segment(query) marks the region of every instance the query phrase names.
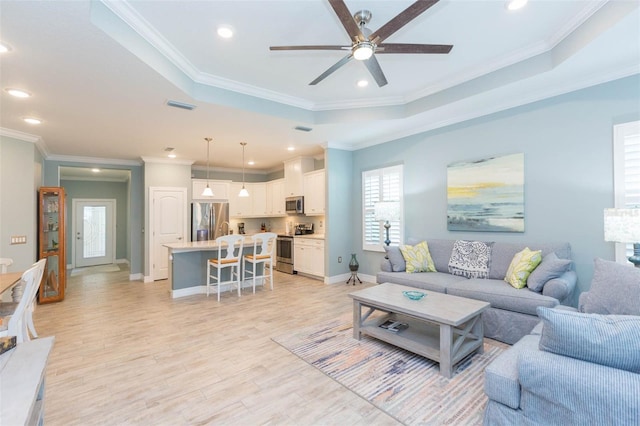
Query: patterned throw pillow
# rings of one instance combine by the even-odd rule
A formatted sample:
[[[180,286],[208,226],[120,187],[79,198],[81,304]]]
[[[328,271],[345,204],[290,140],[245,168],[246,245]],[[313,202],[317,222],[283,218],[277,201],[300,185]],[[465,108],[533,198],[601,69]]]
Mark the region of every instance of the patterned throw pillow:
[[[429,252],[427,241],[424,241],[414,246],[406,245],[399,246],[401,252],[406,263],[406,273],[423,272],[436,272],[436,268]]]
[[[521,289],[525,287],[527,283],[527,279],[532,271],[541,263],[542,259],[541,250],[533,251],[527,247],[523,250],[515,254],[511,262],[504,279],[507,282],[516,289]]]
[[[449,261],[448,268],[450,274],[470,278],[487,278],[489,274],[490,265],[493,242],[467,241],[461,240],[457,240],[454,244]]]

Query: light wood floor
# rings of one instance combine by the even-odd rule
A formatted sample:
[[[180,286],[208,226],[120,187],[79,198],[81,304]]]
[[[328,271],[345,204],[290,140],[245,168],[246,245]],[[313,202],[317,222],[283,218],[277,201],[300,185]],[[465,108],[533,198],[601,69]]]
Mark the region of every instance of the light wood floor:
[[[49,425],[171,425],[222,424],[245,425],[277,424],[292,425],[340,424],[395,425],[396,421],[272,341],[271,337],[285,334],[291,330],[351,314],[352,305],[348,293],[364,286],[330,285],[302,277],[276,273],[275,291],[259,288],[255,295],[246,289],[240,299],[233,293],[225,293],[219,304],[214,296],[199,295],[171,300],[166,282],[145,283],[128,281],[128,271],[71,277],[68,281],[66,299],[61,303],[37,306],[34,318],[40,336],[55,335],[56,341],[48,366],[45,411],[45,423]]]

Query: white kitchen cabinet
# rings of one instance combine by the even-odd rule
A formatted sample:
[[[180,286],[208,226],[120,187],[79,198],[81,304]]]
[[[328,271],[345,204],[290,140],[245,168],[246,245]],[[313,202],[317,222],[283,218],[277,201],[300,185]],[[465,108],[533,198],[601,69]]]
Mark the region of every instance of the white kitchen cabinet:
[[[225,200],[225,201],[229,199],[229,191],[230,181],[223,181],[209,180],[209,185],[215,195],[212,197],[208,197],[202,196],[202,193],[206,187],[207,183],[207,179],[192,179],[192,199],[195,200]]]
[[[266,183],[262,182],[258,183],[245,183],[245,187],[249,193],[249,197],[239,197],[238,194],[243,185],[242,182],[232,182],[229,186],[229,214],[232,218],[255,217],[263,217],[267,215],[266,208]]]
[[[303,174],[310,171],[313,171],[314,167],[314,162],[313,158],[305,157],[298,157],[284,162],[284,175],[285,197],[296,196],[304,196],[304,189]]]
[[[303,177],[304,183],[304,210],[306,215],[325,215],[325,169],[321,170],[305,173]]]
[[[325,240],[299,237],[295,237],[294,242],[294,270],[303,273],[319,277],[324,277],[324,241]]]
[[[253,216],[263,217],[267,215],[267,199],[266,182],[262,182],[258,183],[252,183],[246,188],[250,191],[251,205],[252,203],[251,211]]]
[[[266,186],[267,208],[267,214],[270,216],[284,216],[286,213],[285,206],[284,179],[279,179],[267,182]]]
[[[239,218],[248,217],[252,215],[252,208],[251,191],[249,187],[246,187],[250,195],[249,197],[239,197],[238,194],[242,187],[242,182],[232,182],[229,186],[229,214],[231,218]]]

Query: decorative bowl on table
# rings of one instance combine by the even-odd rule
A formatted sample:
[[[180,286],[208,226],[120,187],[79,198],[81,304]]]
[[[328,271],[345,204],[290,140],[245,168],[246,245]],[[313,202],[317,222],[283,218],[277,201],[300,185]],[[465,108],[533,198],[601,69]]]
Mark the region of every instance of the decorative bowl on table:
[[[408,298],[412,300],[421,300],[426,294],[426,293],[418,291],[403,291],[403,295]]]

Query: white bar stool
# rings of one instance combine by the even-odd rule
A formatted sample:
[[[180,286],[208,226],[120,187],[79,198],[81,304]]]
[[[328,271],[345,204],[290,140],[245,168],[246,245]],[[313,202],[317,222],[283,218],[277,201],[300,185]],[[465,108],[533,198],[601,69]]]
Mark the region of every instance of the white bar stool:
[[[220,300],[220,292],[222,284],[236,284],[237,288],[238,296],[241,296],[241,264],[243,249],[243,244],[244,236],[238,235],[229,235],[219,237],[215,240],[218,247],[218,253],[217,258],[208,259],[207,264],[207,297],[210,292],[210,287],[217,286],[217,296],[219,302]],[[222,281],[222,272],[225,268],[229,268],[229,280]]]
[[[274,249],[276,242],[277,234],[273,233],[260,233],[253,236],[253,253],[243,256],[243,270],[244,280],[251,276],[253,285],[253,292],[255,295],[256,282],[257,278],[262,278],[261,283],[264,287],[266,279],[269,279],[271,290],[273,290],[273,275]],[[262,275],[257,275],[257,264],[263,264]],[[246,268],[250,265],[250,269]]]

